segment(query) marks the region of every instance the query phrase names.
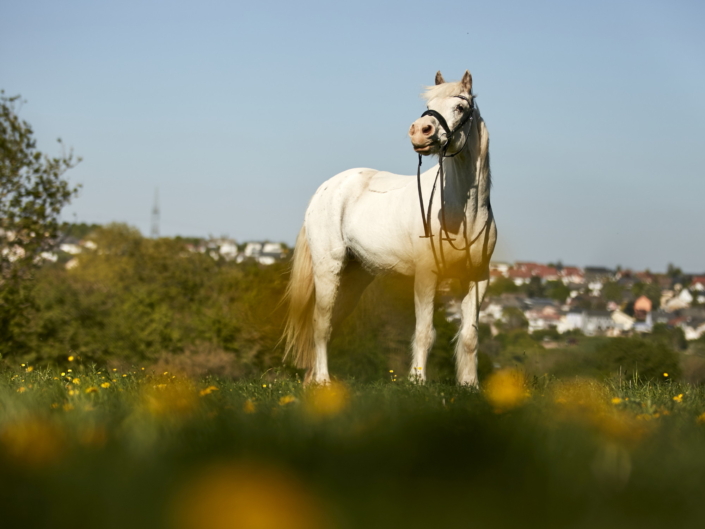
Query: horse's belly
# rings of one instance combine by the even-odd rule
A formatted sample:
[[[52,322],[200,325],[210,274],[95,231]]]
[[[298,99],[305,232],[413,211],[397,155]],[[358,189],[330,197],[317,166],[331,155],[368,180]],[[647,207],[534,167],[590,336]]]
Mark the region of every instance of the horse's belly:
[[[343,234],[346,245],[367,268],[376,271],[393,271],[408,275],[413,273],[413,251],[406,220],[408,216],[404,198],[393,200],[392,193],[378,194],[366,193],[354,203],[347,206],[343,222]],[[393,194],[403,194],[398,191]]]

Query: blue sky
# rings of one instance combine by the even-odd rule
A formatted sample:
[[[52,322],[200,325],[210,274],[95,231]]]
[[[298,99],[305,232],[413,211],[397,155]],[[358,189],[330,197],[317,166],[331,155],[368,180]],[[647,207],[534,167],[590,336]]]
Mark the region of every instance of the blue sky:
[[[229,235],[238,239],[294,240],[310,197],[321,182],[350,167],[371,167],[412,175],[417,161],[406,134],[409,126],[425,108],[419,94],[440,68],[447,80],[459,79],[466,68],[472,72],[479,104],[490,131],[494,187],[491,197],[500,232],[499,258],[664,269],[668,261],[701,273],[705,268],[705,3],[676,1],[544,2],[302,2],[30,1],[5,0],[0,10],[0,88],[27,99],[20,114],[34,126],[41,150],[56,153],[55,138],[60,137],[85,160],[68,175],[84,187],[63,218],[89,222],[124,221],[148,233],[155,188],[159,187],[162,235]]]

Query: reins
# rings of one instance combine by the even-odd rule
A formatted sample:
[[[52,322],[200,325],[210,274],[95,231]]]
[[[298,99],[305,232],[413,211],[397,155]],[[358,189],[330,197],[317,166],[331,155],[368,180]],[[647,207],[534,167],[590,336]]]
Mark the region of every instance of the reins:
[[[480,236],[485,228],[470,242],[467,237],[467,218],[464,214],[463,223],[463,237],[465,241],[465,246],[461,248],[454,245],[455,239],[449,236],[445,215],[445,198],[444,191],[445,185],[444,158],[452,158],[464,150],[470,135],[475,108],[474,99],[471,93],[470,99],[463,96],[455,96],[469,102],[470,106],[466,114],[452,131],[443,116],[435,110],[426,110],[420,117],[431,116],[435,118],[446,133],[446,141],[439,152],[439,168],[433,184],[427,209],[424,205],[421,182],[421,173],[422,157],[420,153],[417,170],[417,177],[418,193],[424,230],[424,235],[419,237],[429,239],[438,274],[439,276],[442,268],[446,268],[445,258],[443,248],[443,241],[447,242],[455,251],[464,251],[470,265],[469,248]],[[441,229],[439,233],[439,246],[440,262],[435,246],[434,237],[431,231],[431,214],[434,194],[440,179],[440,199]],[[468,122],[472,123],[470,129],[466,135],[464,145],[452,154],[446,154],[455,133],[462,129]]]

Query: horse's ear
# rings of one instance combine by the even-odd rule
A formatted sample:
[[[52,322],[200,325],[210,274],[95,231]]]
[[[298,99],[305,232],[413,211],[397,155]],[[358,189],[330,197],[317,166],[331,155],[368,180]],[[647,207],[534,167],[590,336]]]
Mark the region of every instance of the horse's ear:
[[[435,79],[435,85],[439,85],[445,83],[445,81],[440,71],[439,70],[436,74]]]
[[[461,84],[464,89],[469,93],[471,92],[472,86],[472,77],[469,71],[466,70],[466,71],[461,81]]]

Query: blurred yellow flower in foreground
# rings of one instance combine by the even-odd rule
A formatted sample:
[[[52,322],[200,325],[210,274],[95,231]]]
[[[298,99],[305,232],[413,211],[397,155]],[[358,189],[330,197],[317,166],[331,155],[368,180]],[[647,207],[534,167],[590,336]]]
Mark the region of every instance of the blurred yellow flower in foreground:
[[[305,408],[307,412],[313,416],[322,417],[332,416],[337,414],[344,410],[348,406],[350,397],[348,387],[339,382],[331,382],[325,385],[317,385],[309,388],[305,395]]]
[[[512,369],[503,369],[492,373],[485,384],[484,389],[485,396],[489,403],[499,412],[505,411],[521,405],[529,396],[526,386],[526,380],[523,374],[519,371]]]
[[[37,417],[25,417],[25,418],[6,424],[0,432],[0,443],[11,460],[32,467],[41,467],[52,463],[59,459],[65,450],[64,438],[61,431],[52,423]]]
[[[154,385],[148,384],[143,387],[142,394],[142,406],[151,414],[157,416],[170,416],[174,417],[190,415],[198,405],[197,397],[198,392],[189,379],[176,379],[168,384],[160,384]]]
[[[110,383],[109,382],[105,382],[100,385],[100,386],[105,389],[109,388],[110,387]]]
[[[321,529],[331,527],[326,521],[321,505],[315,496],[295,477],[277,468],[249,463],[212,467],[204,470],[178,492],[171,505],[171,526],[175,529]]]
[[[72,361],[74,360],[74,356],[69,356],[68,359],[68,361]]]
[[[100,392],[98,391],[100,390],[96,387],[89,387],[85,389],[85,393],[87,394]]]
[[[683,399],[683,394],[679,394],[679,395],[673,397],[673,401],[678,402],[676,403],[681,403]]]
[[[696,418],[696,422],[699,424],[705,424],[705,413],[703,413]]]
[[[556,385],[553,391],[554,402],[560,406],[557,417],[566,420],[581,422],[602,434],[605,439],[610,441],[629,444],[638,441],[647,431],[645,426],[639,417],[635,417],[624,411],[609,405],[609,401],[615,405],[618,398],[610,398],[606,387],[594,380],[577,378],[573,380],[562,381]]]
[[[251,399],[247,399],[244,404],[243,407],[243,411],[246,413],[250,414],[255,412],[256,411],[256,407],[254,403]]]
[[[200,391],[199,394],[201,396],[205,396],[215,391],[218,391],[218,388],[212,385]]]
[[[281,397],[279,400],[279,405],[282,406],[296,402],[298,400],[292,395],[288,395]]]

